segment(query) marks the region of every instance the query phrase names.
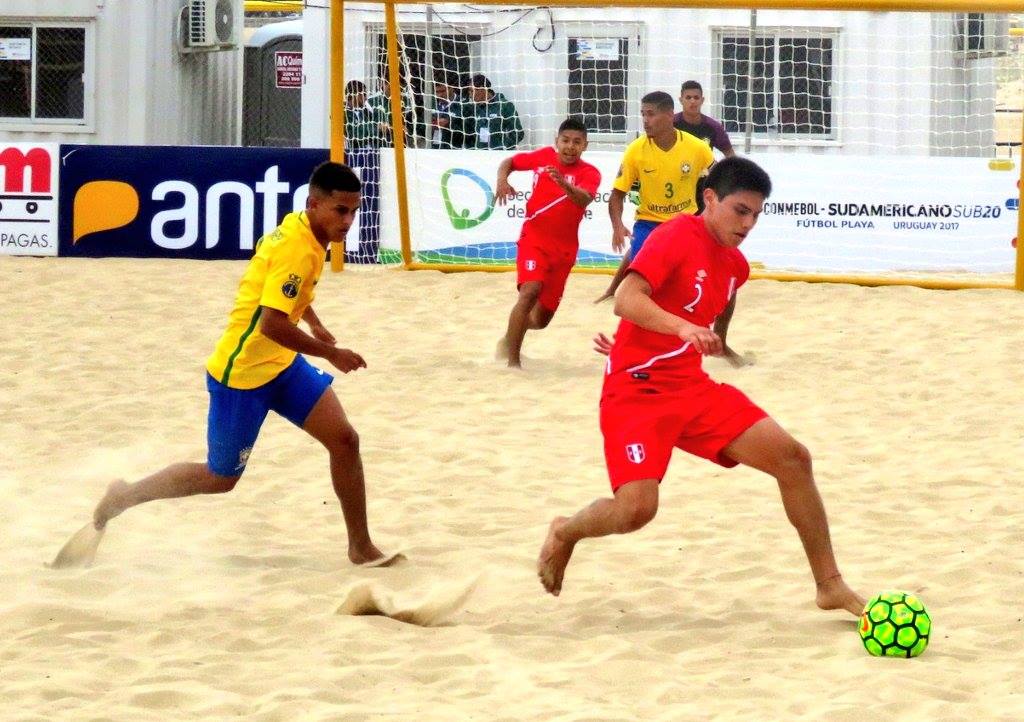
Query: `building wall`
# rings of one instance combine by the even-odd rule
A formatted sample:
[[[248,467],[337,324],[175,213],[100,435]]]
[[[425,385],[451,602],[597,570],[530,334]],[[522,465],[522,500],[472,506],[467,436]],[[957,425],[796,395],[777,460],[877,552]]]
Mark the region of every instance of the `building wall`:
[[[798,33],[825,29],[835,35],[835,72],[832,85],[835,140],[752,138],[751,151],[917,155],[936,154],[983,155],[990,152],[995,89],[988,62],[976,60],[966,71],[949,41],[952,14],[779,11],[758,11],[758,28],[787,27]],[[639,132],[639,96],[658,88],[678,97],[681,81],[692,78],[703,82],[706,114],[720,115],[721,89],[714,42],[717,30],[744,31],[752,19],[748,10],[682,10],[601,8],[596,22],[594,9],[554,7],[552,13],[557,33],[549,49],[548,12],[540,8],[515,24],[508,12],[466,13],[460,5],[434,6],[452,26],[482,28],[481,55],[474,70],[487,74],[496,88],[515,102],[527,129],[526,147],[549,143],[565,110],[567,35],[636,35],[641,49],[631,63],[629,138]],[[317,147],[329,143],[328,107],[329,89],[329,11],[310,5],[303,14],[307,82],[303,92],[303,145]],[[347,3],[345,21],[345,77],[365,79],[368,73],[367,29],[381,27],[384,15],[378,4]],[[425,6],[399,6],[398,21],[408,31],[425,29]],[[621,146],[621,139],[606,144],[599,141],[591,147]],[[451,31],[436,22],[435,33]],[[732,142],[742,149],[742,132]]]
[[[84,20],[93,27],[95,41],[91,52],[95,70],[86,92],[92,98],[93,123],[80,129],[63,126],[54,129],[40,124],[26,129],[13,130],[0,123],[0,141],[35,141],[98,144],[236,144],[240,136],[241,46],[230,51],[181,55],[176,48],[177,19],[184,0],[162,0],[155,2],[132,0],[4,0],[0,8],[0,23],[24,20]],[[240,30],[243,18],[240,1],[237,21]]]

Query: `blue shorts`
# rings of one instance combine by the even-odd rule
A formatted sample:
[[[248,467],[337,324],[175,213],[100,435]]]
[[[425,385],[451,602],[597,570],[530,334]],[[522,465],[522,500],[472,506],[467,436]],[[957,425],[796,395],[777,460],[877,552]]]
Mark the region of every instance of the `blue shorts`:
[[[660,222],[642,220],[638,220],[634,222],[632,229],[632,238],[630,246],[631,255],[631,259],[635,259],[647,238],[654,229],[660,225]]]
[[[267,383],[254,389],[234,389],[222,384],[207,373],[207,386],[210,396],[208,419],[208,449],[207,464],[214,473],[223,476],[241,476],[268,411],[272,410],[301,428],[309,414],[333,380],[333,376],[309,364],[302,355],[297,355],[293,362],[279,375]]]

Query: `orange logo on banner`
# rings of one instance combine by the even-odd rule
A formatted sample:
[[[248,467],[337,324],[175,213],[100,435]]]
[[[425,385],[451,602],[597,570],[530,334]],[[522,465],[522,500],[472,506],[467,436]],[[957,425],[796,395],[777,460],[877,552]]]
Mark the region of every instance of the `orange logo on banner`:
[[[86,183],[76,192],[73,208],[73,243],[77,243],[82,237],[97,232],[119,228],[131,223],[139,214],[139,198],[135,189],[125,182],[105,180]]]

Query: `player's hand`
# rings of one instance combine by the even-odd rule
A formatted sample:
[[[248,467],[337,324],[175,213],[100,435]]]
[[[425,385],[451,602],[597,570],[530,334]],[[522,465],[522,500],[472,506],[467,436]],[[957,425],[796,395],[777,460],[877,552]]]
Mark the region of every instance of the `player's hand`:
[[[505,179],[500,179],[497,181],[496,194],[496,200],[498,205],[503,206],[516,195],[516,191],[508,182],[507,178]]]
[[[367,365],[364,359],[357,353],[348,349],[340,348],[334,348],[326,358],[333,365],[339,370],[344,373],[348,373],[359,368],[366,368]]]
[[[613,229],[612,246],[614,252],[622,252],[627,243],[626,239],[632,239],[632,233],[624,226],[620,224]]]
[[[598,353],[605,356],[609,356],[614,342],[614,334],[611,340],[600,331],[593,339],[593,350]]]
[[[563,174],[559,171],[557,167],[552,165],[553,166],[546,166],[544,170],[553,182],[564,188],[568,183]]]
[[[310,326],[310,331],[314,338],[326,343],[333,345],[337,344],[335,337],[320,323]]]
[[[680,338],[691,343],[698,352],[705,355],[722,355],[723,346],[720,337],[709,328],[688,323],[677,333]]]

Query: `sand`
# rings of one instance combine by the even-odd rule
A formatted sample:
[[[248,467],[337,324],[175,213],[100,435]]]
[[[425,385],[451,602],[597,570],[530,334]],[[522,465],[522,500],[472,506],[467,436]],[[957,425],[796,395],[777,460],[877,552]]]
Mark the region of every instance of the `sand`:
[[[408,562],[384,569],[354,568],[345,559],[343,525],[321,448],[278,417],[266,423],[243,480],[232,494],[147,504],[111,521],[91,568],[56,570],[44,566],[85,521],[111,478],[134,479],[173,461],[204,459],[206,403],[202,364],[222,328],[243,264],[228,262],[0,258],[6,298],[0,328],[0,494],[0,720],[143,720],[240,718],[254,720],[1018,720],[1024,717],[1024,548],[1022,296],[1009,291],[937,291],[754,281],[742,290],[730,340],[737,351],[756,354],[756,366],[735,370],[717,358],[706,363],[713,375],[743,388],[812,450],[840,564],[849,582],[866,596],[890,587],[919,593],[935,620],[931,646],[919,660],[875,659],[862,650],[852,615],[816,610],[809,572],[772,480],[752,470],[725,470],[678,453],[664,483],[659,518],[637,534],[581,543],[559,599],[543,594],[534,565],[549,519],[608,493],[596,416],[602,361],[589,349],[592,332],[614,328],[610,306],[591,306],[607,277],[575,276],[551,328],[526,337],[524,372],[509,371],[491,359],[514,296],[512,276],[356,269],[323,277],[316,309],[341,343],[362,353],[370,367],[336,380],[335,388],[361,435],[374,537],[383,549],[404,551]],[[407,610],[422,606],[445,612],[432,626],[341,613],[344,601],[362,597]]]

